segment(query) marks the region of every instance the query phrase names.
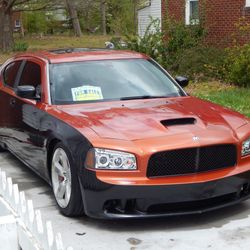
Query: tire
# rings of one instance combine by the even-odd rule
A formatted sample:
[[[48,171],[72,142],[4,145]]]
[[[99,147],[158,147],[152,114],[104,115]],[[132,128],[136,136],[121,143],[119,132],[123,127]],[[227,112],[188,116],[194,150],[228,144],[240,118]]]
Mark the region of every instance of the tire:
[[[0,152],[5,152],[6,150],[0,146]]]
[[[0,145],[0,152],[4,152],[7,151],[5,148]]]
[[[62,143],[58,143],[54,148],[52,156],[51,165],[51,180],[54,196],[60,211],[64,216],[73,217],[80,216],[84,215],[83,203],[81,195],[81,191],[76,169],[70,152]]]

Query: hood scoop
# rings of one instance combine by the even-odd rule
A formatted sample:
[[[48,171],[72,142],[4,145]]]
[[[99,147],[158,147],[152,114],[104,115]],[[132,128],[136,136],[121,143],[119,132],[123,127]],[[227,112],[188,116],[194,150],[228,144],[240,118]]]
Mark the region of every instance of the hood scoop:
[[[162,125],[166,127],[175,126],[192,125],[193,125],[198,121],[194,118],[177,118],[173,119],[170,119],[161,121]]]

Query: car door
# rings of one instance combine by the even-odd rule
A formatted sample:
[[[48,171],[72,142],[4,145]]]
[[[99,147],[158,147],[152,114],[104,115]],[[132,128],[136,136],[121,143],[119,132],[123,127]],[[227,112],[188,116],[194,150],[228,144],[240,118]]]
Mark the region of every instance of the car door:
[[[4,66],[1,72],[0,83],[0,137],[1,141],[5,143],[8,147],[10,145],[12,140],[13,140],[13,131],[12,127],[17,121],[17,117],[13,116],[15,115],[9,115],[12,113],[13,109],[13,104],[12,102],[15,95],[14,88],[21,70],[22,66],[24,62],[21,60],[16,60],[18,61],[13,61]]]
[[[42,98],[39,100],[31,100],[19,97],[15,95],[11,101],[12,107],[11,116],[14,116],[16,120],[14,125],[12,123],[12,131],[14,139],[14,144],[10,145],[17,156],[41,175],[44,175],[44,169],[46,166],[46,151],[44,147],[45,135],[43,135],[40,126],[40,122],[44,113],[42,110],[43,100],[43,95],[42,72],[45,68],[44,63],[38,60],[34,59],[35,60],[26,60],[19,77],[17,80],[15,87],[27,85],[35,87],[38,96]]]

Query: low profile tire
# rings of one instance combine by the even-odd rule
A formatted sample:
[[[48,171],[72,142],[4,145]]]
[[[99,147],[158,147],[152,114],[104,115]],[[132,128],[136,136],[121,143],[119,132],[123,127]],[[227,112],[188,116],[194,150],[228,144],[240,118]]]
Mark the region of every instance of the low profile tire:
[[[0,146],[0,152],[5,152],[6,150]]]
[[[0,146],[0,152],[5,152],[6,150],[4,147]]]
[[[59,208],[62,214],[66,216],[71,217],[80,216],[84,214],[83,204],[81,194],[76,168],[73,163],[73,160],[69,151],[62,143],[58,143],[55,147],[53,151],[52,159],[51,164],[51,178],[53,193]]]

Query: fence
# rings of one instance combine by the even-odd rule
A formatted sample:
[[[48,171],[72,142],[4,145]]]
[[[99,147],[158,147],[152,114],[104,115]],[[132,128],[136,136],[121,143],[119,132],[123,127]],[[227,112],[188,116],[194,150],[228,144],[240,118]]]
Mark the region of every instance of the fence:
[[[25,194],[23,191],[19,192],[18,184],[13,184],[12,178],[6,176],[6,173],[0,169],[0,200],[14,216],[15,220],[16,231],[17,237],[17,249],[28,250],[73,250],[73,247],[65,247],[63,243],[61,233],[55,233],[51,221],[43,221],[41,211],[39,210],[35,210],[33,204],[32,200],[26,200]]]

